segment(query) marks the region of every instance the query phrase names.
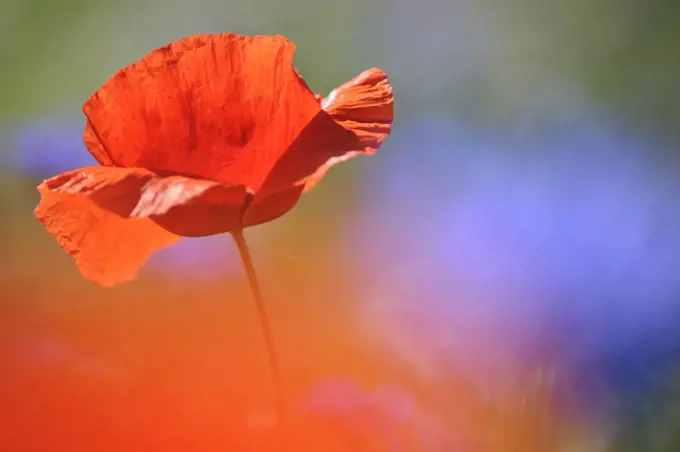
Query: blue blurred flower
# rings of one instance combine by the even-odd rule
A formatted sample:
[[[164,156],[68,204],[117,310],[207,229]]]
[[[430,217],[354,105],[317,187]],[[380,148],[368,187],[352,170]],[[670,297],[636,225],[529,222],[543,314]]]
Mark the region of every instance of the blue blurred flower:
[[[549,363],[589,385],[644,388],[669,367],[679,365],[680,325],[678,302],[680,291],[680,208],[680,164],[668,151],[668,144],[592,117],[519,133],[458,123],[455,118],[436,117],[399,124],[390,140],[389,149],[364,173],[367,196],[353,237],[362,273],[371,279],[363,314],[375,340],[411,361],[425,376],[472,372],[471,378],[497,373],[507,366],[539,366]]]
[[[97,164],[96,160],[89,154],[82,140],[84,121],[68,120],[46,120],[19,124],[15,129],[12,139],[11,151],[9,162],[17,171],[27,174],[46,178],[75,168]]]

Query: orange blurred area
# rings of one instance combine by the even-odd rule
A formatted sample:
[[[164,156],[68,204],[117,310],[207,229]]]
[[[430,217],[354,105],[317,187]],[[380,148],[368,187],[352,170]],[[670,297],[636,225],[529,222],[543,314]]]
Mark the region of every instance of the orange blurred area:
[[[0,286],[0,367],[3,371],[0,392],[0,451],[280,451],[268,360],[256,310],[244,276],[225,272],[225,278],[205,281],[169,277],[147,267],[136,282],[105,290],[79,276],[74,264],[25,212],[6,219],[10,237],[18,230],[34,239],[25,249],[11,241],[6,244],[15,266],[8,268]],[[498,396],[486,401],[468,381],[425,380],[399,358],[373,345],[372,334],[358,318],[357,304],[363,302],[364,282],[352,280],[349,261],[331,245],[333,215],[291,228],[274,229],[269,239],[278,244],[253,255],[261,276],[285,382],[289,418],[286,428],[291,451],[475,451],[548,450],[555,441],[555,409],[547,393],[538,393],[534,401],[509,393],[500,413]],[[308,244],[312,228],[317,231],[314,245]]]
[[[0,339],[3,374],[0,450],[212,450],[229,446],[228,450],[264,450],[273,422],[271,387],[264,345],[252,302],[239,281],[199,289],[156,284],[145,282],[110,291],[85,286],[80,294],[60,294],[57,286],[44,299],[28,298],[14,287],[3,287],[2,333]],[[381,370],[379,362],[372,365],[352,336],[343,333],[342,308],[326,313],[321,305],[306,303],[287,312],[284,305],[297,300],[277,300],[270,307],[291,401],[297,399],[307,386],[329,374],[353,373],[369,379]],[[296,315],[301,307],[307,312],[304,316]]]
[[[72,262],[29,217],[22,215],[4,225],[30,233],[35,241],[29,249],[7,245],[16,265],[7,271],[0,287],[0,366],[3,370],[0,391],[0,451],[278,450],[269,367],[257,314],[245,279],[240,277],[208,282],[174,281],[146,270],[137,282],[106,290],[81,278]],[[311,385],[330,376],[348,375],[369,386],[389,376],[391,363],[367,354],[353,328],[347,281],[330,277],[332,262],[315,262],[290,264],[283,249],[271,256],[255,256],[255,260],[273,259],[277,274],[262,276],[285,379],[290,412],[290,436],[296,450],[342,450],[345,434],[297,407]],[[313,293],[319,286],[326,286],[322,293]],[[288,279],[298,284],[283,283]]]

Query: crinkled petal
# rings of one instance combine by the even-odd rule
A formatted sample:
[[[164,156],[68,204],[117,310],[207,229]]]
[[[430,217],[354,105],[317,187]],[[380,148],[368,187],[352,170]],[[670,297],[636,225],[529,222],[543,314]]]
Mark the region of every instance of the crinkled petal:
[[[282,156],[265,182],[259,195],[264,196],[280,191],[292,185],[304,185],[306,189],[311,188],[325,173],[331,166],[360,154],[370,154],[375,153],[390,132],[393,119],[393,101],[392,88],[385,73],[378,68],[368,70],[334,90],[322,103],[323,109],[309,124],[292,144],[287,153]]]
[[[88,119],[84,139],[90,151],[101,164],[125,167],[138,167],[169,174],[182,174],[244,186],[257,191],[273,166],[314,116],[320,111],[320,99],[315,96],[292,66],[295,45],[281,36],[260,36],[248,37],[231,34],[202,34],[181,39],[151,52],[138,62],[120,70],[84,103],[83,110]]]
[[[344,154],[331,156],[317,171],[306,180],[305,190],[312,188],[325,174],[330,167],[358,155],[375,153],[390,133],[394,116],[392,87],[385,72],[377,68],[372,68],[362,73],[350,81],[333,90],[322,102],[322,108],[339,124],[345,129],[351,131],[356,136],[358,145],[356,149],[350,150]]]
[[[187,237],[200,237],[228,232],[242,227],[242,218],[246,195],[246,187],[227,185],[212,181],[196,179],[179,176],[153,179],[145,186],[137,204],[130,214],[131,217],[150,217],[165,229],[179,235]]]
[[[74,258],[79,269],[86,278],[105,286],[111,286],[117,283],[134,279],[138,270],[153,252],[180,239],[180,237],[165,230],[148,218],[131,219],[119,216],[114,210],[134,203],[124,199],[110,211],[102,208],[94,199],[111,201],[117,190],[139,190],[143,182],[133,176],[129,178],[121,177],[102,185],[100,179],[91,184],[86,182],[87,176],[74,171],[43,182],[38,188],[41,195],[41,200],[34,213],[50,233],[54,235],[59,245]]]
[[[89,120],[86,123],[83,135],[83,141],[92,156],[102,165],[111,166],[115,166],[113,161],[100,141],[98,136],[91,124]]]
[[[38,188],[42,198],[35,212],[37,217],[54,236],[61,247],[75,258],[77,266],[85,277],[106,286],[133,279],[138,270],[153,252],[178,240],[183,236],[209,235],[229,231],[240,226],[242,208],[245,198],[245,188],[240,186],[227,186],[218,182],[192,179],[180,176],[162,177],[148,170],[135,168],[88,167],[68,172],[44,181]]]
[[[294,186],[285,190],[261,197],[255,197],[254,202],[251,203],[245,213],[243,221],[244,227],[253,226],[271,221],[283,215],[295,206],[303,192],[303,186]]]
[[[345,129],[339,124],[326,112],[320,111],[292,144],[288,150],[277,163],[260,190],[255,197],[259,199],[286,190],[291,187],[304,185],[306,180],[313,174],[334,155],[344,155],[348,149],[356,149],[359,144],[357,138],[352,132]]]
[[[384,71],[376,68],[372,68],[363,72],[351,80],[332,91],[322,102],[322,108],[347,129],[355,133],[366,148],[373,148],[380,145],[390,132],[393,119],[393,97],[392,88]]]

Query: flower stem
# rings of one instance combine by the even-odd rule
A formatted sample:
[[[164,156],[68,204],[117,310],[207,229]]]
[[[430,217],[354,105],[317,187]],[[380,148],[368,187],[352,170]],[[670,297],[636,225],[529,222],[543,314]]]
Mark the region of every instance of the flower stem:
[[[285,402],[283,388],[283,384],[277,354],[270,323],[265,304],[251,256],[242,230],[238,230],[231,233],[239,252],[257,308],[261,326],[266,344],[276,404],[276,411],[278,426],[281,436],[281,442],[282,450],[286,450],[285,413]]]

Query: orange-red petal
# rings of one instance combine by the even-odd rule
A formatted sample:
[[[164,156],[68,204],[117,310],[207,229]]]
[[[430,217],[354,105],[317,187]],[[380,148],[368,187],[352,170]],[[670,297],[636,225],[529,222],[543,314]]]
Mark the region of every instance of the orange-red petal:
[[[392,88],[384,71],[374,68],[368,70],[334,90],[323,102],[323,108],[301,133],[277,163],[265,182],[259,196],[263,197],[291,186],[304,185],[306,189],[311,188],[323,176],[330,166],[360,154],[371,154],[375,152],[390,133],[393,119],[393,101]]]
[[[77,266],[85,277],[107,286],[134,278],[138,270],[153,252],[178,240],[180,236],[205,235],[228,231],[240,226],[241,209],[246,195],[244,187],[226,186],[220,183],[177,176],[162,177],[148,170],[133,168],[87,167],[65,173],[45,181],[38,187],[42,198],[35,212],[37,217],[55,237],[60,246],[75,258]]]
[[[362,73],[353,79],[332,91],[322,102],[322,108],[339,124],[346,130],[351,131],[356,137],[358,146],[340,155],[333,155],[313,174],[305,180],[305,190],[312,188],[325,174],[330,167],[360,154],[371,154],[375,153],[390,133],[394,117],[393,96],[392,87],[385,72],[377,68],[372,68]]]
[[[293,186],[289,188],[263,197],[256,196],[253,201],[248,207],[243,218],[243,223],[244,227],[253,226],[271,221],[283,215],[295,206],[303,192],[303,186]]]
[[[150,217],[163,228],[176,234],[187,237],[199,237],[228,232],[242,227],[242,214],[247,195],[245,187],[226,185],[218,182],[177,176],[152,179],[144,188],[138,203],[130,213],[130,217]]]
[[[133,219],[122,217],[115,213],[102,208],[94,200],[99,193],[103,201],[114,191],[125,188],[139,189],[139,184],[134,177],[120,179],[99,187],[85,183],[85,176],[78,182],[78,174],[69,177],[65,174],[43,182],[38,188],[41,195],[41,200],[34,213],[50,233],[54,235],[59,245],[75,259],[77,265],[83,276],[104,286],[110,286],[120,282],[134,279],[138,270],[153,252],[160,248],[171,244],[180,238],[162,228],[148,218]],[[83,189],[82,193],[77,192],[79,184]]]
[[[309,89],[292,66],[295,45],[281,36],[262,36],[248,37],[231,34],[204,34],[184,38],[151,52],[138,62],[119,71],[82,106],[88,120],[84,139],[90,151],[100,163],[107,165],[147,168],[157,172],[188,175],[235,185],[245,185],[256,192],[275,163],[320,109],[320,101]]]

